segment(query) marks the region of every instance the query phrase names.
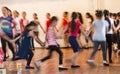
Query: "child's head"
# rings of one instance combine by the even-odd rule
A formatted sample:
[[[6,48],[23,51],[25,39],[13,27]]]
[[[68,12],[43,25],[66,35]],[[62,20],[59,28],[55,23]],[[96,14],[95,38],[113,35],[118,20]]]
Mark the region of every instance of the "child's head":
[[[24,10],[22,13],[22,17],[25,18],[27,14],[26,13]]]
[[[46,13],[46,18],[49,19],[50,19],[51,16],[50,13]]]
[[[3,6],[1,10],[2,10],[3,17],[4,16],[9,16],[8,13],[9,8],[5,6],[4,7]]]
[[[33,13],[33,19],[38,19],[37,13]]]
[[[102,11],[104,12],[104,17],[110,17],[110,12],[107,10]]]
[[[36,28],[37,27],[37,23],[33,21],[32,21],[25,27],[28,29],[32,30]]]
[[[68,16],[68,12],[66,10],[63,14],[63,17],[67,18]]]
[[[95,12],[96,18],[101,19],[102,19],[103,15],[103,14],[102,10],[96,10],[96,14]]]
[[[53,16],[50,20],[51,25],[55,26],[56,25],[57,25],[58,18],[55,16]]]
[[[13,12],[13,16],[16,17],[18,17],[19,16],[19,12],[15,10]]]

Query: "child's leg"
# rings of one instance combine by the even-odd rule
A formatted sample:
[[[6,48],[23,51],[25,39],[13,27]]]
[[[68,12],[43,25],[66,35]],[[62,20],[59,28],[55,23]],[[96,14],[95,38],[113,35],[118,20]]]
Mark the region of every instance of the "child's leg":
[[[29,54],[27,61],[27,66],[30,66],[31,61],[34,55],[32,51],[30,51]]]

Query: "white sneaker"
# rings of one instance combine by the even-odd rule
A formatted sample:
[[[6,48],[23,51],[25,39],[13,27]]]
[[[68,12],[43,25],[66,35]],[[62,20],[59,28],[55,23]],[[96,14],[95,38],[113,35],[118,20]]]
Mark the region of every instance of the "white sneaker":
[[[94,60],[89,60],[86,62],[90,65],[94,66],[95,64],[94,65]]]
[[[37,61],[39,62],[35,62],[35,65],[38,70],[41,64],[41,61]]]

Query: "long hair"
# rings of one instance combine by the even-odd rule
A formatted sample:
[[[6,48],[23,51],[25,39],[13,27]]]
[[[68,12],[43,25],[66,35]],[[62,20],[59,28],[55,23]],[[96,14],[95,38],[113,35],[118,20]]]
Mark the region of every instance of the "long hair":
[[[88,17],[91,19],[91,24],[94,20],[94,19],[92,15],[88,12],[85,14],[89,16]]]
[[[109,23],[108,32],[111,28],[111,23],[109,18],[108,17],[110,14],[108,10],[104,10],[104,14],[105,20]]]
[[[72,15],[71,28],[71,32],[74,32],[76,28],[76,24],[75,20],[77,17],[77,13],[75,12],[73,12]]]
[[[22,34],[22,36],[26,35],[30,30],[29,27],[33,26],[37,26],[37,23],[33,21],[31,21],[25,28]]]
[[[82,14],[79,12],[78,13],[78,17],[82,25],[84,23],[83,20]]]

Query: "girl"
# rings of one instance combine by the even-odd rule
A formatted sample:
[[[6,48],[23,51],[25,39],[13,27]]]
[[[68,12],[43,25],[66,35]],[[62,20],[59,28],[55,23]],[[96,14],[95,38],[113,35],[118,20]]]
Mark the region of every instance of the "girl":
[[[86,23],[85,27],[85,31],[87,34],[90,29],[92,25],[93,20],[94,22],[93,16],[89,13],[87,11],[86,16]],[[87,46],[86,44],[87,48],[89,47],[88,43],[89,39],[88,41],[89,38],[92,42],[93,41],[92,38],[92,33],[91,31],[88,35],[88,38],[86,38]]]
[[[113,35],[113,30],[116,31],[116,28],[114,26],[114,21],[111,17],[110,19],[110,14],[108,10],[104,10],[104,16],[105,20],[109,23],[108,30],[107,35],[106,33],[106,37],[107,41],[106,39],[107,43],[108,50],[109,56],[109,63],[112,63],[112,49]]]
[[[13,19],[12,16],[7,13],[11,10],[7,7],[2,7],[2,12],[3,16],[1,18],[0,16],[0,21],[4,21],[3,20],[7,22],[5,23],[3,23],[2,26],[3,31],[8,37],[12,39],[13,37],[13,30],[12,32],[13,27],[14,27],[15,27],[16,23]],[[8,46],[12,52],[14,56],[15,51],[14,53],[14,48],[12,44],[11,43],[7,41],[2,37],[1,39],[2,47],[4,53],[5,55],[6,53],[6,44],[8,44]],[[6,55],[4,57],[4,61],[6,61],[6,57],[7,59]],[[12,28],[12,23],[13,25],[13,26]]]
[[[47,60],[51,58],[53,51],[56,51],[59,55],[59,70],[67,70],[67,68],[65,68],[62,66],[63,62],[63,55],[62,51],[61,51],[59,46],[56,40],[56,38],[60,38],[58,37],[56,37],[55,30],[54,29],[57,24],[57,17],[55,16],[53,16],[50,21],[51,21],[50,26],[49,25],[48,30],[46,35],[46,39],[48,44],[49,52],[48,56],[44,57],[45,58],[41,59],[35,63],[36,66],[39,70],[39,68],[41,64],[42,63]]]
[[[65,33],[68,29],[69,35],[69,39],[68,39],[70,44],[72,48],[74,53],[71,59],[68,59],[72,61],[71,69],[72,68],[79,68],[80,66],[75,64],[76,57],[77,57],[82,49],[81,48],[79,45],[79,43],[77,41],[78,32],[81,24],[79,24],[81,23],[77,21],[77,17],[78,17],[76,12],[73,12],[71,18],[72,16],[72,19],[68,24],[64,30],[63,33]]]
[[[14,9],[13,14],[14,20],[16,21],[15,32],[15,38],[21,35],[21,31],[20,24],[19,12],[15,10]],[[16,42],[16,46],[17,52],[20,46],[20,42],[19,38]]]
[[[29,22],[30,21],[26,18],[27,14],[24,10],[22,13],[22,17],[20,21],[21,31],[22,32],[23,32],[25,27]]]
[[[68,12],[64,12],[63,15],[63,17],[61,26],[64,30],[67,25],[69,21],[68,16],[69,13]],[[69,47],[68,38],[68,31],[66,31],[64,35],[64,41],[65,47]]]
[[[107,64],[106,57],[106,36],[105,35],[107,30],[106,30],[108,26],[108,22],[104,20],[102,20],[103,12],[101,10],[97,10],[95,16],[96,14],[96,20],[93,22],[93,26],[92,26],[90,31],[92,31],[93,28],[94,30],[93,39],[94,45],[94,49],[90,56],[90,59],[86,62],[89,64],[93,64],[94,62],[94,58],[96,53],[98,49],[98,46],[101,45],[103,54],[103,65],[105,66],[109,66],[109,64]]]
[[[82,14],[78,12],[77,15],[78,13],[78,22],[81,23],[81,28],[84,22],[83,21],[83,19]],[[79,28],[78,35],[78,39],[80,42],[81,46],[83,45],[81,41],[80,41],[81,31]]]
[[[33,21],[37,23],[37,25],[39,25],[43,32],[45,33],[45,31],[40,23],[38,18],[37,13],[33,13]],[[39,31],[37,26],[36,28],[34,31],[37,37],[39,36]],[[34,50],[35,49],[34,46],[34,40],[31,36],[31,41],[32,49]]]
[[[113,44],[114,48],[114,52],[115,51],[119,48],[117,46],[119,45],[117,45],[119,38],[118,29],[117,31],[113,31],[113,39],[114,37],[113,41],[114,45]],[[117,18],[117,14],[115,13],[113,14],[114,24],[114,25],[116,29],[119,25],[119,19]]]
[[[26,69],[34,69],[34,67],[31,67],[30,64],[34,54],[33,53],[31,48],[32,48],[30,43],[31,39],[30,41],[31,37],[34,38],[35,38],[36,41],[42,46],[44,46],[43,42],[39,39],[38,38],[34,32],[35,28],[36,30],[37,24],[36,23],[32,21],[33,22],[31,22],[26,26],[24,31],[21,36],[20,36],[16,39],[14,40],[18,40],[17,39],[22,37],[20,48],[15,57],[15,60],[22,59],[26,59],[27,60]]]

